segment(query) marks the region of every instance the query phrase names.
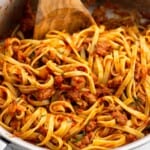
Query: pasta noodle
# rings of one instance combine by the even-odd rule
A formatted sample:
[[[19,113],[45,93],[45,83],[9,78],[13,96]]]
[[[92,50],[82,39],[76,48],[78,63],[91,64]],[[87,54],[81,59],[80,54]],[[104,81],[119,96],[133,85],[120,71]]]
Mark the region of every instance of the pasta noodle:
[[[112,149],[126,144],[143,137],[149,132],[148,128],[150,124],[150,41],[150,29],[145,27],[141,33],[139,26],[136,25],[128,27],[119,27],[114,29],[108,30],[102,25],[100,26],[92,26],[72,35],[63,32],[53,31],[46,36],[46,39],[41,40],[10,38],[6,39],[0,46],[0,125],[15,135],[23,139],[39,146],[46,147],[52,150],[70,150],[74,149],[93,150],[101,150]]]

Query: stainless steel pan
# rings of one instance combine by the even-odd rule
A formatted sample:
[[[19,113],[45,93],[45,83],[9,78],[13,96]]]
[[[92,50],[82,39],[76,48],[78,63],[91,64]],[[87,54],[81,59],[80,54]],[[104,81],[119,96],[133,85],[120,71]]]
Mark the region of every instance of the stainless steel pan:
[[[8,36],[12,28],[17,24],[19,20],[22,16],[24,4],[25,4],[26,0],[0,0],[0,39],[1,39]],[[0,128],[0,150],[46,150],[44,149],[24,141],[19,138],[15,137],[11,134],[1,127]],[[133,1],[129,0],[111,0],[112,2],[121,4],[121,6],[122,6],[129,9],[135,8],[140,10],[141,11],[145,11],[150,17],[150,0],[135,0]],[[149,135],[145,137],[132,143],[121,147],[116,149],[117,150],[149,150],[150,148],[150,135]],[[36,3],[39,1],[37,0],[31,0],[35,8],[36,8]],[[103,0],[98,0],[98,2],[102,3],[105,1]]]

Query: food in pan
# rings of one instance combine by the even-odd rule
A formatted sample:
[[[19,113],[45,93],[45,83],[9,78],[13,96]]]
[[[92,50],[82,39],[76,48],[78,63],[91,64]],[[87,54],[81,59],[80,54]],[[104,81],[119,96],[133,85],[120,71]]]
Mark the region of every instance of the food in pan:
[[[106,24],[102,24],[98,26],[92,26],[72,35],[64,32],[54,31],[46,35],[46,38],[42,40],[28,39],[20,39],[15,37],[11,37],[5,40],[0,46],[0,125],[10,132],[17,136],[38,146],[46,147],[52,150],[70,150],[74,149],[93,150],[99,150],[112,149],[127,144],[143,137],[149,133],[150,119],[150,29],[148,25],[144,26],[136,23],[129,25],[121,25],[112,29],[108,28]]]

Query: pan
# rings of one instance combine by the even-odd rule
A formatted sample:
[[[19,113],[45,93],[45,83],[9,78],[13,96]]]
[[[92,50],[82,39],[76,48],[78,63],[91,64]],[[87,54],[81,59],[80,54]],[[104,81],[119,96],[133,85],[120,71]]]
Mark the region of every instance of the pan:
[[[23,14],[23,8],[25,4],[26,0],[20,0],[22,1],[14,0],[0,0],[0,15],[1,13],[0,22],[0,39],[2,39],[9,36],[11,29],[13,29],[19,21]],[[46,150],[46,148],[42,148],[34,145],[21,139],[17,137],[16,137],[4,129],[5,128],[0,127],[0,149],[3,150],[21,150],[19,149],[26,150]],[[121,1],[117,0],[112,0],[113,3],[118,3],[122,6],[129,9],[135,8],[141,10],[139,11],[144,11],[148,14],[150,14],[150,0],[134,0],[136,1],[124,0]],[[115,149],[118,150],[142,150],[142,149],[146,150],[150,149],[150,135],[148,135],[143,138],[131,143],[121,147]],[[35,10],[36,10],[37,1],[35,0],[31,0],[31,2]],[[101,0],[97,2],[99,3],[103,3],[104,1]]]

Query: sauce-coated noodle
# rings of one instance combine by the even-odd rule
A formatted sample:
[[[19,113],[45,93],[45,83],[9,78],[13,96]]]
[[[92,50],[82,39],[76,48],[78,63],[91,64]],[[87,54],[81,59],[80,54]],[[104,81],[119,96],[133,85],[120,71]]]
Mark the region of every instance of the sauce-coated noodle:
[[[31,142],[39,146],[47,147],[52,150],[69,150],[73,149],[94,150],[102,150],[115,148],[143,137],[147,134],[147,128],[149,124],[150,104],[150,30],[145,28],[144,32],[140,32],[137,26],[127,27],[121,27],[107,31],[104,26],[93,26],[80,32],[70,35],[66,33],[54,31],[47,35],[46,39],[42,40],[7,38],[0,47],[0,125],[17,136],[23,139]]]

